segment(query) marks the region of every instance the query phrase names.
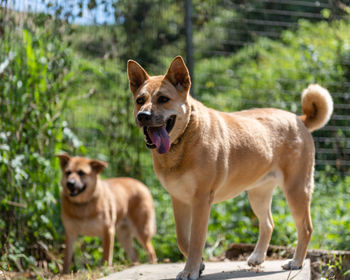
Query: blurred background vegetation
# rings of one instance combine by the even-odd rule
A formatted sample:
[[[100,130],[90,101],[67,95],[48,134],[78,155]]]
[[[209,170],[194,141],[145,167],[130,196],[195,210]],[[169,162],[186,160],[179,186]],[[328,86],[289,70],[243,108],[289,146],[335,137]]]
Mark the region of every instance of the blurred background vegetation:
[[[139,179],[148,185],[154,198],[157,216],[157,234],[153,240],[159,260],[177,261],[183,259],[176,245],[176,237],[170,198],[154,175],[151,154],[144,146],[143,135],[134,123],[132,115],[133,106],[126,75],[126,60],[132,58],[141,63],[150,74],[163,74],[172,58],[179,54],[186,57],[185,1],[156,0],[112,1],[102,0],[50,1],[12,1],[0,0],[0,259],[0,271],[32,271],[39,278],[59,272],[62,262],[64,231],[60,218],[60,172],[58,162],[54,155],[62,151],[106,160],[109,164],[102,176],[131,176]],[[334,98],[335,112],[328,125],[314,134],[317,151],[316,162],[316,183],[312,207],[314,230],[310,248],[350,250],[350,139],[350,25],[348,0],[256,0],[252,1],[218,0],[201,1],[193,0],[191,17],[193,29],[194,59],[193,94],[206,105],[225,111],[231,111],[259,107],[275,107],[301,114],[300,93],[309,83],[316,82],[328,88]],[[258,235],[258,222],[250,208],[245,192],[237,198],[215,205],[212,210],[205,252],[206,258],[220,255],[233,242],[256,243]],[[293,246],[297,243],[295,227],[281,191],[276,189],[272,207],[276,227],[270,244]],[[97,238],[83,237],[76,243],[74,271],[80,271],[98,266],[103,251]],[[113,261],[118,264],[128,264],[124,254],[116,243]],[[142,261],[146,259],[143,251],[139,250]]]

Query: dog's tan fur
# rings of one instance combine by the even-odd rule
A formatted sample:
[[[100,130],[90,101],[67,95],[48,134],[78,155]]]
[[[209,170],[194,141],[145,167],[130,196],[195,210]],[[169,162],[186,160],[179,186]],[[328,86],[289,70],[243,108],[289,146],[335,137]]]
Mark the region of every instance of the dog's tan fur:
[[[151,239],[155,232],[155,216],[153,202],[151,195],[146,186],[137,180],[130,178],[113,178],[105,180],[100,180],[99,175],[107,165],[104,161],[94,160],[83,157],[72,157],[67,154],[59,154],[60,164],[63,173],[61,181],[62,189],[61,195],[62,211],[61,215],[66,234],[65,239],[64,266],[63,272],[68,274],[73,254],[73,244],[78,235],[98,236],[102,239],[103,249],[103,254],[102,263],[107,262],[110,266],[112,262],[115,232],[119,242],[132,262],[137,262],[137,255],[132,245],[132,240],[135,236],[148,253],[149,262],[156,263],[156,257],[154,249],[151,243]],[[77,187],[86,186],[85,190],[75,196],[71,196],[71,193],[67,185],[68,180],[74,181]]]
[[[291,210],[298,231],[298,243],[294,257],[285,264],[284,269],[296,269],[302,266],[312,231],[310,212],[310,204],[313,187],[314,159],[315,154],[314,143],[310,131],[320,128],[328,122],[333,109],[332,99],[327,90],[317,85],[310,85],[302,94],[303,117],[283,110],[269,108],[248,110],[232,113],[221,112],[208,108],[189,95],[190,77],[187,69],[181,57],[176,57],[171,64],[165,76],[149,76],[141,66],[131,59],[128,63],[128,73],[131,91],[135,100],[135,116],[138,126],[157,127],[166,124],[170,116],[176,115],[176,122],[169,134],[171,144],[169,152],[162,154],[152,149],[154,169],[160,181],[170,194],[172,199],[179,248],[187,259],[184,270],[178,274],[177,279],[197,279],[204,267],[201,263],[211,205],[234,197],[244,191],[248,191],[250,204],[259,221],[259,238],[254,251],[248,259],[250,266],[263,263],[274,225],[270,208],[273,190],[278,185],[282,188]],[[147,111],[152,116],[145,124],[139,120],[138,113]],[[159,96],[170,98],[166,103],[158,101]]]

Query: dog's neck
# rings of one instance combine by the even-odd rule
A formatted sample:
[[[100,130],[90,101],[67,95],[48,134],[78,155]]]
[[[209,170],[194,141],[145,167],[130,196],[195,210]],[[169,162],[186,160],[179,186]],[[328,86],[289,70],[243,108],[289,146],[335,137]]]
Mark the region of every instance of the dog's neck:
[[[195,111],[193,105],[188,106],[190,107],[189,117],[187,122],[183,130],[180,134],[171,145],[171,149],[176,149],[176,147],[181,141],[184,135],[185,134],[190,122],[193,117],[194,111]]]
[[[74,207],[81,209],[86,207],[90,204],[96,202],[97,202],[98,197],[94,195],[95,196],[93,196],[89,199],[85,201],[86,200],[79,202],[73,201],[69,198],[70,197],[65,195],[65,197],[69,202],[72,205],[74,205]]]

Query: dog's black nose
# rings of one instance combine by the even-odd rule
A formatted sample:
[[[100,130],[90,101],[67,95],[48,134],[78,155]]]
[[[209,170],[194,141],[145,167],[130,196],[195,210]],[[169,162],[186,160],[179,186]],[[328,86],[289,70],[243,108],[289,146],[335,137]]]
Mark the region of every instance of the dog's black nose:
[[[75,188],[75,180],[68,180],[66,184],[68,189],[71,191],[73,191]]]
[[[138,112],[137,116],[137,120],[142,123],[142,122],[149,121],[150,121],[152,116],[151,112],[147,111],[140,111],[142,112]]]

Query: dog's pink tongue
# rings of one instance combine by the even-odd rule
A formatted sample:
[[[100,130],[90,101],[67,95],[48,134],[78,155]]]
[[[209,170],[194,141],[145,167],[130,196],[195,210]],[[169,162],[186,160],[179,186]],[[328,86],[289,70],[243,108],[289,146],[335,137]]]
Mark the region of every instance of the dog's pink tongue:
[[[170,141],[168,133],[166,130],[165,126],[161,126],[163,127],[153,127],[149,129],[149,135],[154,145],[155,144],[156,145],[158,153],[162,154],[168,152],[170,148]]]

